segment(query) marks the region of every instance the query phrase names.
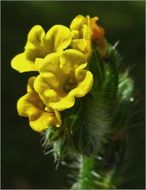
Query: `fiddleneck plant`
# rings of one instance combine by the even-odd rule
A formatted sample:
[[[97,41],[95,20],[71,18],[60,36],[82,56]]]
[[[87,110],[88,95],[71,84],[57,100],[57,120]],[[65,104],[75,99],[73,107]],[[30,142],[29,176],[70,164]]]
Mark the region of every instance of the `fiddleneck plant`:
[[[74,18],[69,27],[61,25],[55,25],[45,33],[42,27],[38,25],[34,26],[28,34],[27,41],[25,47],[24,52],[17,55],[12,59],[11,67],[21,73],[24,72],[36,71],[36,75],[29,78],[27,86],[27,93],[18,100],[17,106],[18,114],[29,119],[29,124],[33,130],[43,135],[43,146],[45,153],[53,152],[56,163],[64,163],[63,160],[68,156],[72,158],[74,165],[77,165],[78,170],[74,177],[75,182],[72,186],[72,189],[106,189],[118,187],[120,179],[119,164],[122,160],[121,151],[123,147],[124,138],[123,136],[127,123],[128,111],[134,103],[133,92],[133,81],[129,76],[127,68],[123,72],[120,68],[120,58],[116,49],[117,43],[113,46],[108,43],[105,37],[104,29],[97,24],[98,17],[94,17],[78,15]]]

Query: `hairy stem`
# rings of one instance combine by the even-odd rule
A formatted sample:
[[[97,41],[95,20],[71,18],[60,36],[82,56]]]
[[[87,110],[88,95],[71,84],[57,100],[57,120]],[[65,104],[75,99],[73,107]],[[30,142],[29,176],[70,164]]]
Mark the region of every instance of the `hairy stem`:
[[[80,189],[90,189],[92,187],[93,189],[94,184],[93,180],[92,180],[93,178],[92,173],[91,173],[93,169],[94,171],[94,159],[91,157],[89,157],[81,156],[80,167],[79,179]]]
[[[103,176],[99,175],[97,169],[99,164],[97,159],[92,156],[89,157],[81,155],[80,159],[79,168],[79,173],[77,181],[72,187],[72,190],[90,189],[115,189],[115,188],[112,181],[114,180],[112,180],[115,170],[113,169],[111,170],[106,172]],[[101,172],[101,169],[98,170]]]

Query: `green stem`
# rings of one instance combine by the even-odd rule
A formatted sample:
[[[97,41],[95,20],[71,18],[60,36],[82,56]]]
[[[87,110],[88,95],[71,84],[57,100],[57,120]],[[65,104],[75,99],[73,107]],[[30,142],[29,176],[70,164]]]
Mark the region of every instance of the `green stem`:
[[[93,156],[91,157],[89,157],[81,155],[79,169],[79,173],[77,182],[72,186],[72,190],[92,189],[115,189],[115,188],[112,183],[113,173],[114,175],[114,170],[109,171],[104,174],[104,176],[100,176],[96,171],[98,167],[96,166],[99,164],[97,159],[93,158]]]
[[[80,167],[79,179],[80,189],[90,189],[92,187],[93,189],[94,185],[93,179],[92,172],[94,169],[94,161],[92,157],[89,157],[81,156]]]

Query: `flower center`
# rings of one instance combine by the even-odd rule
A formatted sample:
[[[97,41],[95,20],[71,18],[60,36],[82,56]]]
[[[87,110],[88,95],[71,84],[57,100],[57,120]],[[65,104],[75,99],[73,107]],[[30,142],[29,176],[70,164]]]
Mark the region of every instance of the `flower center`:
[[[77,86],[76,81],[72,78],[70,79],[65,81],[63,85],[63,87],[64,91],[68,93],[69,92],[74,88]]]

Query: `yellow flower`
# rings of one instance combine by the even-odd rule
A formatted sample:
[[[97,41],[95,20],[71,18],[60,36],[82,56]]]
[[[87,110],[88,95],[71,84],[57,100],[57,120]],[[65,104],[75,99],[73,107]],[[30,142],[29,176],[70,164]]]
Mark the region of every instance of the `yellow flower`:
[[[27,117],[29,118],[29,121],[30,125],[34,131],[41,132],[45,130],[51,125],[58,127],[61,125],[61,117],[59,113],[59,112],[51,110],[44,105],[39,96],[35,91],[33,87],[34,81],[35,81],[35,77],[31,77],[30,79],[29,77],[27,88],[27,94],[26,94],[19,99],[17,103],[17,109],[20,116]]]
[[[91,32],[90,21],[90,17],[88,16],[85,17],[81,15],[79,15],[75,17],[71,23],[70,28],[73,34],[73,38],[71,43],[71,47],[75,49],[79,50],[84,53],[87,57],[90,57],[91,51]]]
[[[42,58],[43,58],[48,54],[54,52],[62,51],[63,49],[67,48],[70,43],[71,43],[72,35],[70,30],[66,27],[62,25],[54,25],[45,35],[45,33],[42,27],[38,25],[37,25],[33,27],[28,34],[27,43],[26,43],[24,52],[19,54],[13,58],[12,62],[11,63],[12,68],[20,72],[34,71],[38,71],[41,63]]]
[[[102,27],[98,26],[96,22],[98,19],[98,17],[94,17],[90,19],[90,17],[88,16],[85,17],[81,15],[79,15],[75,17],[71,23],[70,28],[73,34],[73,38],[71,43],[71,47],[78,50],[82,52],[86,55],[87,59],[88,57],[89,59],[92,52],[91,47],[92,40],[97,42],[99,46],[103,48],[103,47],[105,43],[104,35],[104,31]]]
[[[91,72],[85,69],[87,65],[86,58],[84,54],[79,51],[72,49],[68,49],[63,52],[57,53],[52,53],[46,56],[44,59],[40,68],[40,75],[36,77],[34,84],[34,88],[44,103],[46,105],[51,108],[55,110],[60,111],[67,109],[71,107],[75,104],[75,97],[82,97],[86,95],[91,89],[93,82],[93,76]]]

